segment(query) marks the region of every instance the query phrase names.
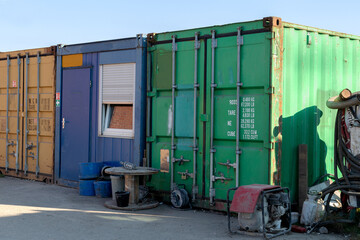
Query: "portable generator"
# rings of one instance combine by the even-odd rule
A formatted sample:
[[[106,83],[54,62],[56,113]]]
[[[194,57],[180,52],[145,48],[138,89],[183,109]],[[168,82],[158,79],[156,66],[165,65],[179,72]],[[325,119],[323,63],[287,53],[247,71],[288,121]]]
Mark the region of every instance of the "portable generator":
[[[291,229],[291,206],[289,190],[288,188],[282,188],[279,186],[256,184],[252,184],[229,189],[227,193],[227,204],[228,230],[232,233],[250,233],[250,235],[262,235],[267,239],[282,235],[290,231]],[[230,215],[232,211],[238,213],[238,222],[239,226],[237,231],[232,231],[231,228]],[[235,193],[230,207],[229,195],[231,191],[235,191]]]

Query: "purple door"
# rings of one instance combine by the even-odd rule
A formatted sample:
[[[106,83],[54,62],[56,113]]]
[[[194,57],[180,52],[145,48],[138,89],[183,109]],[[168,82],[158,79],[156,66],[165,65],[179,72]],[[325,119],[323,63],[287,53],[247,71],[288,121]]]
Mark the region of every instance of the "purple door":
[[[78,181],[79,171],[79,163],[85,162],[89,162],[89,137],[90,105],[90,80],[91,82],[90,74],[91,68],[82,68],[80,69],[63,69],[62,90],[62,97],[61,140],[61,157],[60,178],[74,181]]]

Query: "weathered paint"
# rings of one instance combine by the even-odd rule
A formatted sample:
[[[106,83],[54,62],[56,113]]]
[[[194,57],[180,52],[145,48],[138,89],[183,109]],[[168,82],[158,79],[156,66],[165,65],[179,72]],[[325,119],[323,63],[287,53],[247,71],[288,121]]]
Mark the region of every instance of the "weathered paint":
[[[146,43],[144,38],[140,35],[135,38],[122,39],[109,41],[80,44],[66,46],[62,48],[58,48],[58,56],[64,56],[71,54],[83,54],[83,60],[81,68],[86,67],[91,69],[90,118],[85,120],[90,122],[89,137],[89,162],[116,161],[129,161],[138,165],[142,164],[142,160],[144,155],[145,133],[145,109],[146,79],[145,75],[146,65]],[[128,62],[136,62],[135,99],[135,125],[134,127],[135,135],[133,139],[116,138],[98,136],[98,105],[99,83],[99,64],[122,63]],[[77,186],[77,182],[61,179],[61,175],[59,170],[61,165],[60,159],[61,113],[61,106],[57,109],[55,170],[57,183],[64,184],[70,186]],[[61,57],[58,57],[57,74],[57,92],[62,92],[62,71]]]
[[[272,17],[257,21],[149,35],[149,40],[152,45],[148,50],[149,60],[149,81],[150,85],[148,94],[150,101],[151,117],[148,122],[148,138],[150,157],[153,167],[160,168],[160,152],[164,149],[170,150],[171,122],[169,111],[171,102],[171,48],[171,36],[176,36],[177,41],[176,62],[175,140],[176,145],[175,156],[191,160],[180,165],[174,163],[176,184],[185,184],[186,191],[192,193],[191,178],[182,179],[178,172],[192,172],[192,122],[193,112],[192,85],[194,70],[194,34],[199,31],[201,44],[199,52],[198,78],[199,82],[197,123],[198,151],[197,177],[199,190],[196,205],[200,207],[222,209],[226,198],[226,190],[234,186],[234,169],[216,164],[228,161],[234,164],[235,152],[235,140],[230,136],[223,136],[223,131],[227,130],[234,121],[226,116],[226,111],[231,110],[225,103],[233,98],[236,79],[236,69],[234,61],[236,54],[236,37],[232,34],[240,25],[244,33],[250,30],[251,34],[244,35],[241,57],[241,93],[244,97],[253,95],[260,104],[259,109],[255,109],[255,120],[260,126],[260,133],[257,140],[240,139],[240,146],[242,153],[240,157],[240,185],[256,183],[275,184],[290,188],[292,200],[296,204],[298,178],[297,168],[299,144],[308,144],[309,178],[309,186],[320,176],[326,173],[333,173],[333,137],[335,113],[325,107],[326,100],[346,87],[357,92],[360,88],[360,37],[304,26],[282,22],[280,18]],[[216,198],[215,206],[211,206],[208,201],[210,176],[209,162],[210,156],[210,128],[211,60],[211,30],[216,30],[216,35],[229,34],[225,37],[219,38],[215,50],[215,110],[214,119],[215,173],[222,173],[228,180],[215,182]],[[170,191],[170,173],[165,171],[153,177],[150,185],[162,196]],[[262,28],[268,31],[254,31]]]
[[[232,202],[231,206],[230,211],[234,212],[243,213],[247,213],[251,214],[255,212],[259,197],[262,197],[262,192],[268,190],[272,189],[279,188],[279,186],[270,185],[253,184],[249,185],[241,186],[235,190],[234,199]]]
[[[282,114],[283,101],[282,97],[283,87],[283,76],[282,72],[283,64],[283,27],[281,19],[276,17],[272,18],[265,18],[264,23],[272,26],[271,53],[271,83],[270,87],[269,92],[271,98],[270,113],[270,125],[271,129],[275,129],[278,124],[278,120]],[[269,131],[271,135],[270,140],[271,147],[270,152],[270,176],[269,183],[279,185],[281,177],[281,163],[282,151],[281,130],[278,134],[273,131]]]

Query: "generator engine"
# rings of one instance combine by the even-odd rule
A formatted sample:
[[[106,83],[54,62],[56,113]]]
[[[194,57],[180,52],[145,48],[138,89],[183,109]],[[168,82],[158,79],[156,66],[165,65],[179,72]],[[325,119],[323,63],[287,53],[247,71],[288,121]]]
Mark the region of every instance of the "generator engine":
[[[240,231],[267,233],[277,234],[278,233],[285,233],[291,229],[291,206],[289,193],[288,189],[277,186],[254,184],[250,185],[242,186],[236,189],[230,209],[230,211],[238,213],[238,222]]]

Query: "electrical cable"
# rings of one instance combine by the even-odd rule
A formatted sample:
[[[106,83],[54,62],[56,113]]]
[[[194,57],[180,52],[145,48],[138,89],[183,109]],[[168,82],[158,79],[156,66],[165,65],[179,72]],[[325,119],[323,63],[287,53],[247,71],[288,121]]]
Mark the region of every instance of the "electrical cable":
[[[334,146],[334,178],[335,180],[332,184],[322,191],[322,198],[329,194],[328,198],[326,202],[326,212],[328,212],[331,198],[335,191],[339,190],[343,193],[347,195],[360,196],[360,159],[356,157],[351,153],[346,145],[342,136],[342,125],[343,109],[338,109],[336,117],[335,127]],[[338,168],[343,176],[339,179],[338,172]],[[359,96],[356,97],[359,98]],[[353,117],[356,118],[356,116]]]

